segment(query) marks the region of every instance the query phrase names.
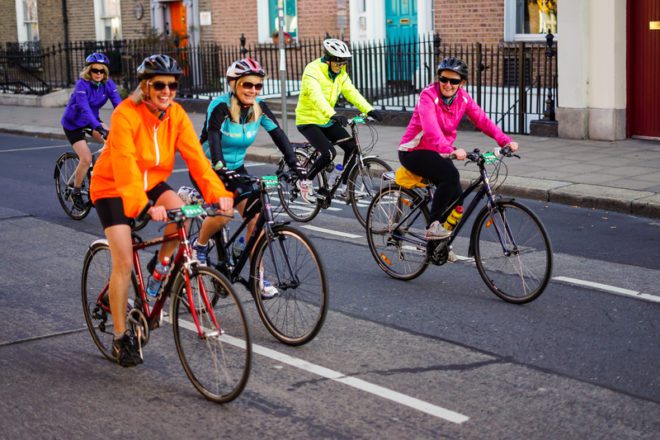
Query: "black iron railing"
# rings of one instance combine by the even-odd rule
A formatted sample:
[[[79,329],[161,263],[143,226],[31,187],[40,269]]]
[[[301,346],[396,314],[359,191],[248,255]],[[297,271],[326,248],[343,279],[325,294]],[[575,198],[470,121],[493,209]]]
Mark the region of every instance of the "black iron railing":
[[[549,97],[557,104],[557,57],[547,57],[545,43],[463,44],[444,44],[436,34],[409,39],[360,42],[351,45],[353,57],[348,67],[353,83],[376,108],[412,112],[421,90],[434,80],[436,67],[441,59],[450,55],[460,57],[469,64],[470,72],[467,91],[506,132],[529,133],[529,122],[542,117]],[[177,47],[170,42],[149,40],[85,41],[42,47],[38,44],[22,45],[8,42],[4,50],[0,49],[0,92],[11,93],[46,94],[56,89],[74,86],[84,65],[85,56],[94,51],[103,51],[111,60],[111,76],[120,87],[131,91],[137,84],[134,72],[143,58],[154,53],[165,53],[176,58],[184,70],[179,97],[209,98],[225,92],[225,71],[234,60],[248,55],[258,60],[269,74],[265,81],[263,95],[280,96],[279,48],[271,44],[248,44],[243,37],[238,45],[233,46],[205,43],[192,47]],[[321,56],[321,38],[311,38],[294,42],[286,47],[287,96],[299,94],[303,69],[308,63]]]

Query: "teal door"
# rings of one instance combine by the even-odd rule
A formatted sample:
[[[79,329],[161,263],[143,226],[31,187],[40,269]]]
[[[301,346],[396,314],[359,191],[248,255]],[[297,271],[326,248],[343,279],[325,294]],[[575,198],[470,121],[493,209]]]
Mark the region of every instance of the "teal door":
[[[387,81],[411,83],[417,62],[417,38],[418,34],[417,25],[417,0],[386,0],[385,6],[387,57],[386,61],[387,69]]]

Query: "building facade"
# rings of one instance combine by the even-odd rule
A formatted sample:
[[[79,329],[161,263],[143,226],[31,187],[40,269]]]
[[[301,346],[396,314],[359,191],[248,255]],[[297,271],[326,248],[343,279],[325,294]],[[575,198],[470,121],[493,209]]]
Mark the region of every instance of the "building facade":
[[[454,0],[246,0],[240,4],[223,0],[0,0],[4,11],[17,11],[0,17],[0,38],[6,42],[47,45],[69,41],[131,39],[162,35],[172,38],[179,45],[194,45],[205,42],[236,46],[243,35],[248,43],[271,44],[282,22],[290,40],[329,35],[353,42],[414,38],[418,35],[438,34],[442,43],[453,44],[545,41],[546,32],[551,32],[561,48],[558,52],[559,69],[558,76],[557,116],[560,137],[613,140],[633,136],[660,138],[660,103],[655,78],[660,77],[660,62],[654,62],[660,50],[660,2],[655,0],[475,0],[458,2]]]

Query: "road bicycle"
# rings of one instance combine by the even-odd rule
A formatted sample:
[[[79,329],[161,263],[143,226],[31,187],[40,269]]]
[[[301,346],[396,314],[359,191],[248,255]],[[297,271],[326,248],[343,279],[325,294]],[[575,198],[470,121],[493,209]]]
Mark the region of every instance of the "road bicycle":
[[[335,164],[331,162],[328,166],[317,175],[313,181],[313,190],[316,195],[315,203],[310,204],[302,200],[296,184],[296,179],[290,171],[286,171],[286,166],[284,160],[280,161],[277,173],[280,178],[280,186],[278,191],[281,206],[292,219],[301,222],[308,222],[315,218],[321,209],[327,209],[330,205],[332,200],[342,181],[346,179],[346,191],[345,204],[350,204],[356,217],[362,226],[366,226],[366,215],[369,204],[373,197],[380,190],[382,174],[393,169],[385,161],[375,156],[367,155],[371,150],[377,141],[377,133],[374,127],[366,123],[371,119],[363,115],[358,115],[349,120],[348,126],[351,130],[351,139],[354,139],[357,146],[347,161],[348,165],[334,182],[329,181],[329,175],[335,168]],[[320,154],[311,144],[307,143],[297,144],[296,152],[297,161],[309,170]],[[358,135],[358,125],[366,125],[371,133],[371,141],[366,147],[362,148]]]
[[[252,193],[248,196],[242,222],[232,233],[228,224],[209,241],[216,250],[215,255],[209,248],[208,264],[227,276],[232,283],[241,283],[250,291],[263,324],[276,339],[287,345],[298,346],[310,341],[321,331],[328,309],[328,287],[326,274],[320,257],[312,243],[302,232],[285,222],[275,220],[268,192],[275,190],[279,185],[277,176],[244,176],[235,177],[252,186]],[[246,238],[245,248],[235,256],[236,243],[250,221],[258,216],[252,236]],[[261,295],[265,282],[270,282],[279,293],[270,299]],[[201,221],[197,219],[191,223],[190,237],[198,236]],[[242,271],[250,259],[249,278],[242,277]]]
[[[168,211],[169,223],[177,224],[177,232],[145,241],[133,232],[133,261],[134,269],[131,276],[132,293],[129,300],[127,326],[136,335],[141,356],[142,349],[149,341],[151,332],[165,324],[171,324],[177,353],[186,375],[196,389],[206,398],[218,403],[228,402],[239,396],[246,385],[251,367],[252,347],[247,320],[240,302],[227,278],[213,268],[200,266],[193,258],[186,228],[186,219],[197,219],[214,212],[212,206],[191,205]],[[106,358],[116,361],[112,353],[113,327],[110,317],[109,298],[108,294],[111,265],[110,249],[106,239],[100,239],[93,242],[86,253],[83,266],[81,284],[83,310],[86,323],[95,344]],[[172,262],[171,271],[165,280],[160,294],[155,300],[147,295],[145,279],[149,274],[142,271],[139,252],[172,240],[178,241],[179,245]],[[171,299],[168,315],[164,313],[165,301]],[[145,216],[147,207],[139,217]]]
[[[81,186],[81,195],[84,202],[84,209],[78,209],[74,204],[71,196],[73,189],[75,171],[79,162],[79,158],[75,152],[64,152],[56,161],[53,175],[55,183],[55,188],[58,199],[65,213],[74,220],[82,220],[88,215],[93,206],[90,198],[89,187],[91,177],[94,165],[98,157],[103,150],[104,144],[97,150],[92,153],[92,163],[88,171],[85,176]],[[135,224],[134,230],[138,231],[144,228],[149,220],[148,216]],[[92,129],[83,129],[88,136],[92,137]]]
[[[422,274],[430,264],[441,265],[448,261],[452,244],[467,221],[481,201],[485,199],[485,206],[477,213],[469,238],[468,257],[473,257],[480,276],[492,292],[505,301],[518,304],[530,302],[540,296],[546,287],[551,276],[553,261],[553,253],[548,235],[541,221],[529,208],[511,198],[502,197],[495,193],[493,186],[503,169],[506,174],[503,158],[515,156],[510,149],[504,148],[497,154],[490,152],[482,153],[477,149],[467,155],[467,163],[476,163],[479,169],[479,177],[469,185],[462,195],[447,208],[445,215],[461,204],[476,190],[476,194],[469,204],[460,220],[446,240],[425,240],[425,230],[430,222],[428,206],[432,199],[433,187],[426,182],[419,188],[405,188],[393,182],[392,172],[385,177],[389,180],[374,198],[369,208],[367,216],[367,235],[370,251],[381,269],[391,277],[403,280],[411,280]],[[490,177],[487,169],[491,164],[495,169]]]

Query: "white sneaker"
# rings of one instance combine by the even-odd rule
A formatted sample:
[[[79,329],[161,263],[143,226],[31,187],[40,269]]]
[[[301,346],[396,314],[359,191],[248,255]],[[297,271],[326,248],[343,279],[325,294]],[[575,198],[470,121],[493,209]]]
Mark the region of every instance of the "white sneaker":
[[[313,197],[313,185],[311,180],[297,180],[296,185],[300,193],[301,197],[305,202],[309,203],[313,203],[316,201]]]
[[[265,278],[263,272],[263,268],[260,268],[259,273],[259,291],[262,299],[270,299],[280,294],[276,287],[272,285],[272,283]]]
[[[439,221],[433,221],[426,231],[426,240],[433,240],[446,239],[451,235],[451,231],[445,229]]]

